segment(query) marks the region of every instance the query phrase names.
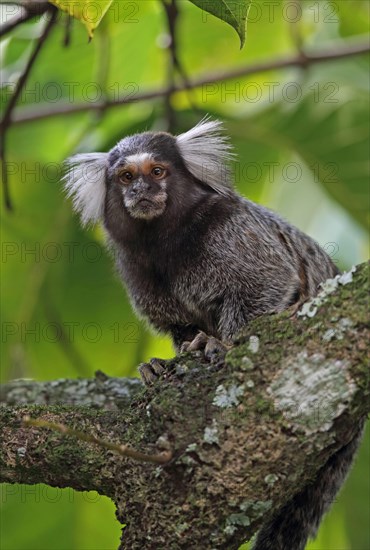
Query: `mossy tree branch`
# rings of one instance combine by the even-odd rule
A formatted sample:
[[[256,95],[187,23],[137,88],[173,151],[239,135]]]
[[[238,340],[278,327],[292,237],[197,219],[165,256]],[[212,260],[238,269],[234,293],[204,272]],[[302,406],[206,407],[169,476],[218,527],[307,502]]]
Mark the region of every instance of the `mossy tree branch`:
[[[116,503],[118,520],[125,524],[120,549],[156,548],[169,547],[173,549],[202,547],[207,539],[212,547],[232,549],[251,537],[268,515],[280,507],[309,481],[332,454],[350,441],[369,409],[368,358],[368,265],[364,264],[349,276],[326,286],[321,298],[303,309],[307,314],[290,319],[286,314],[261,318],[250,324],[221,364],[214,366],[203,364],[200,358],[185,354],[167,362],[166,375],[149,389],[136,387],[131,402],[123,401],[113,409],[81,405],[44,405],[16,404],[0,406],[0,422],[2,437],[0,461],[1,481],[15,483],[46,483],[53,486],[96,491],[109,497]],[[174,457],[170,463],[162,466],[140,463],[74,437],[66,437],[51,430],[23,426],[21,420],[25,415],[64,425],[114,443],[129,445],[145,453],[154,454],[170,448]],[[3,400],[5,404],[10,393],[6,391]]]
[[[97,407],[101,409],[114,410],[123,408],[129,405],[133,398],[143,387],[141,381],[135,378],[125,378],[127,379],[109,377],[100,371],[96,371],[94,379],[62,379],[45,382],[38,382],[28,379],[17,379],[0,386],[0,404],[13,405],[53,405],[88,406]]]

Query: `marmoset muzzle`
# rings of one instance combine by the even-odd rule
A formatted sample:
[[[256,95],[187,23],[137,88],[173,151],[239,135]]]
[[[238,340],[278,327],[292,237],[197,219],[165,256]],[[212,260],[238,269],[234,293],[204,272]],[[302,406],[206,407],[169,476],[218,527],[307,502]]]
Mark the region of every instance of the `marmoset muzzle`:
[[[164,212],[166,206],[167,194],[157,183],[148,181],[142,178],[138,178],[124,193],[124,202],[127,209],[132,216],[136,218],[149,220],[159,216]]]

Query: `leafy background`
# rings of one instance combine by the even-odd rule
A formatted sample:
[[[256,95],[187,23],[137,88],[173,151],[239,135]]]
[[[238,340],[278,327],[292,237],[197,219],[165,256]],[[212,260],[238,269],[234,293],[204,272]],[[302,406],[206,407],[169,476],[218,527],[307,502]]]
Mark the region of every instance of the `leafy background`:
[[[135,131],[165,128],[166,118],[162,99],[91,112],[13,124],[8,139],[11,190],[16,211],[2,214],[2,381],[22,377],[46,380],[62,377],[92,376],[98,368],[112,376],[137,376],[136,364],[153,356],[170,357],[173,353],[169,339],[151,333],[134,315],[104,247],[104,236],[100,228],[81,229],[59,185],[62,160],[78,151],[108,150],[118,139]],[[271,207],[316,239],[332,256],[342,270],[368,258],[369,86],[367,55],[322,64],[271,71],[175,94],[172,99],[178,133],[187,129],[207,113],[223,119],[240,158],[233,169],[238,190],[252,199]],[[165,86],[168,70],[167,32],[161,3],[153,1],[127,2],[113,2],[90,43],[83,25],[74,21],[71,47],[63,48],[63,20],[56,26],[33,71],[20,103],[37,112],[37,103],[57,106],[59,101],[92,103],[97,92],[111,96]],[[120,531],[111,502],[97,494],[54,489],[40,485],[34,487],[3,485],[1,492],[1,549],[6,550],[109,550],[117,547]],[[255,0],[250,8],[245,49],[240,50],[240,40],[233,29],[186,0],[181,0],[178,36],[180,61],[189,79],[214,70],[228,70],[295,52],[296,48],[287,3]],[[363,550],[370,547],[367,511],[369,507],[369,440],[367,436],[349,480],[321,526],[317,539],[307,547],[311,550]],[[364,36],[369,29],[369,3],[365,0],[315,1],[302,1],[303,15],[299,25],[305,48],[332,48]],[[34,21],[16,30],[0,44],[2,95],[5,101],[29,54],[32,38],[37,37],[43,22]]]

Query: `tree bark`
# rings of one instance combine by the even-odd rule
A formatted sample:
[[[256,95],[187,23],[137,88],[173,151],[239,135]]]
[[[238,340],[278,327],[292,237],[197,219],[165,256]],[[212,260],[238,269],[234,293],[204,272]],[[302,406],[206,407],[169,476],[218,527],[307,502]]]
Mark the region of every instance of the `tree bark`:
[[[199,355],[185,354],[166,362],[166,372],[157,383],[146,389],[138,382],[100,377],[96,380],[67,381],[51,383],[24,382],[8,383],[1,392],[0,425],[2,433],[0,455],[1,481],[13,483],[45,483],[54,486],[97,491],[116,502],[118,521],[125,524],[120,549],[203,548],[234,549],[251,537],[266,519],[311,480],[332,454],[349,442],[369,410],[368,357],[368,264],[362,264],[354,272],[325,283],[323,291],[293,318],[285,314],[261,317],[250,324],[237,339],[233,348],[217,365],[206,364]],[[25,415],[58,423],[108,441],[128,445],[146,454],[156,454],[170,447],[173,459],[163,466],[134,461],[90,443],[46,429],[23,426],[22,419]]]

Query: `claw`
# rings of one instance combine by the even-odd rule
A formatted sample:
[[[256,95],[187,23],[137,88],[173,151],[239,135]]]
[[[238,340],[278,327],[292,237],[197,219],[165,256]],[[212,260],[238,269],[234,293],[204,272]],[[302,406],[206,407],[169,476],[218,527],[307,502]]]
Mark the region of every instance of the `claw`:
[[[186,341],[182,343],[180,350],[182,352],[188,352],[202,350],[205,348],[208,338],[208,337],[203,331],[199,331],[198,333],[192,341]]]
[[[193,351],[204,350],[204,355],[207,360],[213,363],[223,354],[227,351],[228,347],[226,346],[220,341],[214,337],[208,335],[201,331],[200,331],[193,340],[192,342],[184,342],[181,347],[182,352],[188,351],[187,352]]]
[[[153,370],[156,375],[161,375],[165,370],[159,359],[155,358],[153,358],[150,360],[150,364]]]
[[[180,353],[183,353],[188,351],[188,348],[191,343],[192,342],[186,341],[184,341],[181,346],[180,349]]]
[[[138,368],[139,372],[144,384],[149,385],[153,384],[158,378],[165,370],[161,363],[159,359],[152,358],[149,363],[141,363]]]
[[[227,349],[223,344],[223,343],[213,337],[209,337],[209,338],[205,347],[205,351],[204,352],[205,358],[211,362],[212,363],[219,359],[221,355],[226,353]]]
[[[209,338],[204,332],[200,331],[190,343],[188,347],[187,351],[192,351],[203,350],[206,346],[207,342]]]

